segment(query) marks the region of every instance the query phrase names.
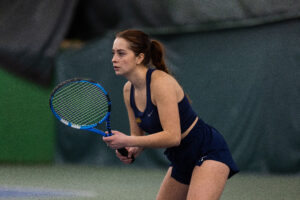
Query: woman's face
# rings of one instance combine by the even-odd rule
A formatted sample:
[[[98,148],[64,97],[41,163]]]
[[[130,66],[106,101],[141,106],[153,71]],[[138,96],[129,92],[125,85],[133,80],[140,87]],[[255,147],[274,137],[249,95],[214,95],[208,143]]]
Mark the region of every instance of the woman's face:
[[[137,58],[132,50],[129,49],[129,44],[125,39],[117,37],[114,41],[112,49],[112,55],[113,53],[112,61],[115,73],[117,74],[115,75],[124,75],[136,68],[137,62]]]

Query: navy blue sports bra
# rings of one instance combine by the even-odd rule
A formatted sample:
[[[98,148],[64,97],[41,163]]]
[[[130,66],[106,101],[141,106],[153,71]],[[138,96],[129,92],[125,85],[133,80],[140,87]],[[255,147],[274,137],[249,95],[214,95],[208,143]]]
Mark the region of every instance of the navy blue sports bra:
[[[152,103],[151,98],[150,84],[151,80],[151,76],[152,72],[156,69],[149,69],[147,72],[146,78],[147,102],[146,107],[144,112],[139,111],[136,106],[134,96],[134,89],[133,85],[131,86],[130,99],[130,103],[135,115],[136,121],[140,128],[146,132],[150,134],[158,132],[163,131],[159,118],[157,107]],[[179,113],[180,118],[181,132],[184,133],[191,125],[194,121],[196,119],[197,115],[193,110],[186,96],[186,94],[183,99],[178,103]]]

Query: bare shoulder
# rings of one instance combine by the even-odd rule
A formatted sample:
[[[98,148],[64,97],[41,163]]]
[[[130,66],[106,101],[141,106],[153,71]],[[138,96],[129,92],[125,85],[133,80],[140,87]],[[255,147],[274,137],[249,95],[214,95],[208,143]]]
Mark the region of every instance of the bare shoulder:
[[[127,81],[124,85],[123,88],[123,92],[130,92],[131,86],[131,82]]]
[[[153,83],[153,85],[160,85],[161,87],[161,83],[162,84],[166,86],[178,85],[178,83],[174,77],[167,73],[163,71],[159,70],[155,70],[152,75],[152,78],[151,83]]]
[[[131,82],[128,81],[124,84],[123,89],[123,93],[124,99],[129,99],[130,92],[131,86]]]
[[[154,102],[160,95],[161,97],[166,96],[171,96],[176,97],[177,100],[180,100],[183,96],[183,91],[181,87],[175,78],[169,74],[160,70],[155,70],[152,75],[151,84],[151,89],[152,93],[157,97],[154,97]]]

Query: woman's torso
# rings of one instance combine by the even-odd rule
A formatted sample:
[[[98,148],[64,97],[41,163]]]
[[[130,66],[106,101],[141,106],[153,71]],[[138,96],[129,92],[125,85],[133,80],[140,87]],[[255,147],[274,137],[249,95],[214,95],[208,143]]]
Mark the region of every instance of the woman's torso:
[[[150,88],[151,80],[151,76],[154,70],[155,69],[148,69],[146,76],[146,105],[144,111],[139,110],[136,104],[135,97],[135,88],[131,85],[130,98],[130,104],[134,112],[137,123],[141,129],[148,133],[154,133],[159,132],[163,130],[160,122],[157,107],[152,101],[151,94],[151,86]],[[189,130],[194,125],[198,118],[196,113],[194,112],[186,95],[183,95],[183,98],[178,102],[178,106],[180,121],[181,132],[185,135]]]

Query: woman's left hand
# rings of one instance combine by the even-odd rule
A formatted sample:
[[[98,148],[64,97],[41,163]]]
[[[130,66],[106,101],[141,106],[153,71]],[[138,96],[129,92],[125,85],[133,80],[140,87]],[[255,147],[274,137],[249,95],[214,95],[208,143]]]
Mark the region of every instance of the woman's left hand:
[[[107,137],[103,137],[103,141],[110,147],[113,149],[119,149],[125,147],[129,146],[128,145],[128,138],[131,136],[128,136],[125,134],[118,131],[112,130],[112,134],[114,135]]]

